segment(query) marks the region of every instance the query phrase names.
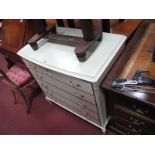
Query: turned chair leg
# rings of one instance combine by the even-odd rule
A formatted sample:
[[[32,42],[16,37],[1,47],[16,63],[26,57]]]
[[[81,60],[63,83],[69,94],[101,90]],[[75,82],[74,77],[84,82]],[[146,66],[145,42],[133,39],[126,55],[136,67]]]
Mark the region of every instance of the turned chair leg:
[[[22,90],[18,87],[16,87],[16,92],[20,95],[23,100],[25,104],[27,113],[29,113],[29,105],[28,101],[25,96]]]
[[[29,98],[28,112],[29,114],[32,106],[32,104],[33,100],[35,96],[39,95],[41,92],[41,90],[39,86],[37,86],[34,90],[33,88],[33,92],[32,92],[30,97]]]
[[[14,97],[14,101],[13,104],[16,104],[17,99],[16,94],[14,90],[15,89],[12,89],[12,93]]]

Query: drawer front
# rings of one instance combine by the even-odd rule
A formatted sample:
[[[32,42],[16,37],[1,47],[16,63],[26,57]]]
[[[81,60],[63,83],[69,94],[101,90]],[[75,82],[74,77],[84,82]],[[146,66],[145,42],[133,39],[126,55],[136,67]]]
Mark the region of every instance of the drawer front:
[[[147,117],[155,120],[155,108],[150,107],[145,105],[142,103],[141,102],[129,99],[127,101],[127,98],[123,97],[119,98],[116,99],[118,99],[118,103],[117,104],[121,106],[129,108],[131,110],[132,110],[137,113],[143,115]]]
[[[58,103],[67,109],[68,109],[74,113],[83,117],[87,120],[88,120],[100,126],[101,126],[100,120],[99,119],[97,106],[95,100],[93,91],[92,86],[90,83],[80,80],[69,77],[41,67],[30,62],[26,62],[27,65],[38,83],[46,95],[48,97],[52,100]]]
[[[100,125],[100,123],[99,119],[98,114],[91,111],[85,107],[79,105],[65,98],[59,94],[49,91],[51,92],[49,92],[46,94],[47,96],[48,97],[54,101],[57,102],[64,107],[79,115],[84,117],[86,119],[98,125]]]
[[[27,63],[28,67],[29,65],[30,70],[34,70],[36,73],[40,73],[43,77],[43,74],[46,78],[47,74],[49,78],[50,77],[57,80],[58,81],[66,84],[78,89],[93,95],[94,93],[93,94],[93,89],[91,83],[89,83],[85,81],[70,77],[71,76],[67,76],[63,74],[58,73],[54,71],[52,71],[48,69],[46,69],[33,63]]]
[[[123,124],[119,123],[115,123],[114,125],[114,129],[115,127],[118,131],[119,129],[119,133],[127,135],[138,135],[138,133],[130,130],[131,129],[126,128]],[[117,122],[117,120],[113,120],[116,122]]]
[[[36,80],[40,80],[40,82],[45,83],[49,86],[49,87],[54,86],[71,94],[81,99],[96,105],[95,97],[92,95],[78,89],[76,89],[76,88],[61,82],[48,76],[44,76],[46,75],[40,73],[39,71],[39,73],[33,70],[31,70],[31,71],[33,75],[36,79]]]
[[[42,87],[46,95],[48,92],[48,94],[53,92],[57,94],[59,94],[65,98],[73,102],[78,106],[84,107],[88,109],[89,110],[94,111],[92,112],[98,113],[98,111],[96,105],[94,105],[81,99],[77,97],[72,95],[72,94],[67,93],[69,92],[65,92],[65,91],[60,89],[56,87],[51,85],[47,85],[47,83],[41,83],[41,87]]]
[[[120,125],[124,127],[127,131],[126,134],[134,134],[143,135],[148,134],[146,135],[154,134],[152,132],[140,127],[141,126],[138,126],[134,124],[133,124],[130,122],[121,118],[122,117],[116,116],[114,119],[114,120],[116,123],[115,124],[116,126],[120,126]]]
[[[119,106],[115,106],[114,114],[115,116],[113,117],[117,118],[115,117],[120,117],[128,121],[129,122],[131,123],[127,124],[131,127],[134,127],[139,128],[145,130],[146,130],[151,133],[154,133],[155,135],[155,122],[153,122],[153,121],[138,114],[136,114],[136,113],[124,108]]]

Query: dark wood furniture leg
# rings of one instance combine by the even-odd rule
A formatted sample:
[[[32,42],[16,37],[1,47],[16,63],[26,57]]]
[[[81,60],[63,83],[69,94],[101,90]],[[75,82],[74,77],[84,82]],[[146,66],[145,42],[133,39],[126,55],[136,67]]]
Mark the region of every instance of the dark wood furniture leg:
[[[74,19],[67,19],[68,26],[71,28],[75,28],[75,24]]]
[[[110,32],[110,20],[108,19],[102,19],[101,23],[102,21],[102,28],[103,32],[111,33]]]
[[[64,27],[64,24],[63,19],[56,19],[58,26],[63,27]]]

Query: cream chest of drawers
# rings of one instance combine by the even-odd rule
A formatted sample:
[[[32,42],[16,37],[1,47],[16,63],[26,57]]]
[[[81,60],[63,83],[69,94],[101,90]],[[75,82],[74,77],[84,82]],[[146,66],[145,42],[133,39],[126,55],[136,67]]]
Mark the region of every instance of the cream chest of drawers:
[[[106,104],[103,93],[100,89],[100,84],[104,77],[119,55],[123,47],[126,37],[122,35],[103,33],[103,38],[93,53],[91,49],[87,52],[87,60],[81,63],[77,58],[74,52],[74,47],[52,43],[46,39],[42,39],[38,41],[38,46],[40,47],[37,51],[33,51],[33,49],[28,45],[27,45],[17,53],[20,55],[34,77],[42,89],[46,96],[46,99],[55,103],[67,110],[87,121],[100,128],[105,132],[106,126],[108,119],[106,108]],[[82,37],[82,33],[80,29],[62,28],[57,28],[58,33],[63,34]]]

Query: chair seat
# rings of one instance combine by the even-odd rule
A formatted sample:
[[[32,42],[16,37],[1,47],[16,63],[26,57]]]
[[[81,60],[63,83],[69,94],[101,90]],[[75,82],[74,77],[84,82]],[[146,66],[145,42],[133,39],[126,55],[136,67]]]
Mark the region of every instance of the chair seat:
[[[32,77],[28,70],[26,69],[24,69],[16,65],[13,65],[8,71],[6,74],[10,80],[14,82],[16,85],[21,86],[25,84],[32,79]]]

